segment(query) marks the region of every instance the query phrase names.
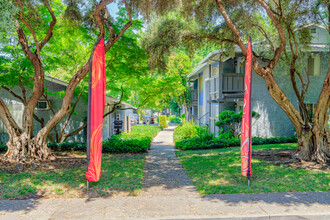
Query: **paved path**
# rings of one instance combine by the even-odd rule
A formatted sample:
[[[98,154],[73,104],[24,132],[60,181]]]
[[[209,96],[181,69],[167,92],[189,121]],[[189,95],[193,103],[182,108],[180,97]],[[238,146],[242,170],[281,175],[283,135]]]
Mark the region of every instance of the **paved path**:
[[[144,179],[143,186],[143,196],[179,196],[189,196],[193,194],[198,197],[198,193],[195,187],[187,175],[176,157],[173,142],[173,131],[174,127],[171,127],[161,132],[155,137],[150,150],[146,158]]]
[[[145,167],[145,176],[142,195],[134,197],[116,197],[89,199],[80,198],[75,199],[35,200],[34,199],[17,201],[10,201],[0,200],[0,219],[122,219],[259,219],[315,219],[319,220],[326,219],[330,219],[330,192],[284,193],[231,194],[227,195],[211,195],[203,196],[199,195],[176,158],[172,141],[172,134],[173,126],[162,132],[155,138],[150,151],[147,157]]]

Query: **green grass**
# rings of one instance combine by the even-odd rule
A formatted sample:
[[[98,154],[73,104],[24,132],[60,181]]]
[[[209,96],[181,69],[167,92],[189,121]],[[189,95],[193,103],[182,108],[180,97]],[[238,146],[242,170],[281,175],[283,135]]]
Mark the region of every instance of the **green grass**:
[[[326,191],[330,190],[330,171],[315,171],[290,168],[283,165],[277,166],[252,157],[252,174],[250,187],[247,186],[247,179],[241,175],[240,154],[240,147],[228,148],[209,150],[181,151],[176,151],[179,160],[186,171],[190,178],[197,188],[198,192],[202,194],[219,194],[242,193],[273,192],[317,191]],[[253,146],[253,150],[276,149],[296,149],[296,144],[281,144]]]
[[[53,196],[76,197],[82,197],[86,196],[86,180],[85,175],[86,171],[86,167],[77,168],[43,171],[36,171],[14,174],[4,172],[0,172],[0,199],[17,199],[28,198],[40,195],[49,197]],[[135,155],[115,155],[103,154],[102,159],[102,172],[100,181],[90,184],[89,195],[96,196],[107,196],[114,192],[128,192],[132,195],[138,194],[142,188],[145,154]]]

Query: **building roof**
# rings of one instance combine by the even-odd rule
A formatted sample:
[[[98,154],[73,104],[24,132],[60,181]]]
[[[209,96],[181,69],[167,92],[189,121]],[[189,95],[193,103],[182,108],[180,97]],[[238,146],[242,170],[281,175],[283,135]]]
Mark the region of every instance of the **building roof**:
[[[198,63],[197,67],[188,75],[188,78],[196,77],[208,64],[219,61],[220,57],[220,54],[224,51],[222,50],[215,50],[210,53]],[[329,44],[317,44],[313,43],[309,45],[311,50],[312,51],[316,52],[327,51],[329,50],[330,46]],[[327,30],[326,29],[326,27],[319,24],[312,23],[298,28],[295,30],[299,30],[305,28],[312,27],[312,26]],[[235,46],[235,54],[241,52],[241,49],[237,46]],[[254,45],[259,43],[257,42],[256,42],[252,44]]]
[[[69,85],[68,84],[68,83],[58,79],[52,77],[46,76],[45,75],[45,80],[46,80],[50,82],[65,86]],[[106,100],[108,100],[108,101],[116,103],[120,101],[120,100],[111,96],[107,95],[106,96]],[[125,106],[125,107],[134,108],[132,109],[137,109],[137,108],[128,103],[127,103],[123,101],[121,101],[121,104]]]

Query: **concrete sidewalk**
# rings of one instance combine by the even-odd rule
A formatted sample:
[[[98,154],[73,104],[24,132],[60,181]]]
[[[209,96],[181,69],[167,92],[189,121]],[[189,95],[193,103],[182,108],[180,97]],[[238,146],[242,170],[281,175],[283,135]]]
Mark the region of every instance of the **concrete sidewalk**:
[[[149,153],[146,159],[145,170],[145,174],[142,195],[134,197],[115,197],[88,199],[74,199],[36,200],[32,199],[28,200],[8,201],[4,200],[0,201],[0,219],[316,219],[320,220],[325,219],[330,219],[330,192],[270,193],[244,194],[210,195],[203,196],[199,194],[179,163],[175,155],[172,139],[173,131],[173,126],[161,132],[154,140]]]

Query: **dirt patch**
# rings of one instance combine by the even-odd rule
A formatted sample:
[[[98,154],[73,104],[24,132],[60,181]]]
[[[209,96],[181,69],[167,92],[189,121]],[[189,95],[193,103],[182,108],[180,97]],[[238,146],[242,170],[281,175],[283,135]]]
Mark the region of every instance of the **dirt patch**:
[[[32,171],[39,171],[56,170],[60,170],[64,168],[74,168],[83,167],[83,166],[87,167],[87,162],[86,155],[79,154],[74,152],[55,152],[55,154],[57,158],[55,161],[44,162],[38,163],[23,163],[13,164],[8,162],[4,162],[0,160],[0,171],[4,172],[13,173],[20,173]]]
[[[300,160],[293,157],[295,150],[281,149],[275,149],[277,150],[271,149],[273,150],[254,150],[252,156],[255,158],[266,161],[266,162],[271,163],[275,165],[284,165],[292,168],[299,169],[303,169],[317,171],[330,171],[330,166],[326,164],[322,164],[315,162],[309,162]]]

